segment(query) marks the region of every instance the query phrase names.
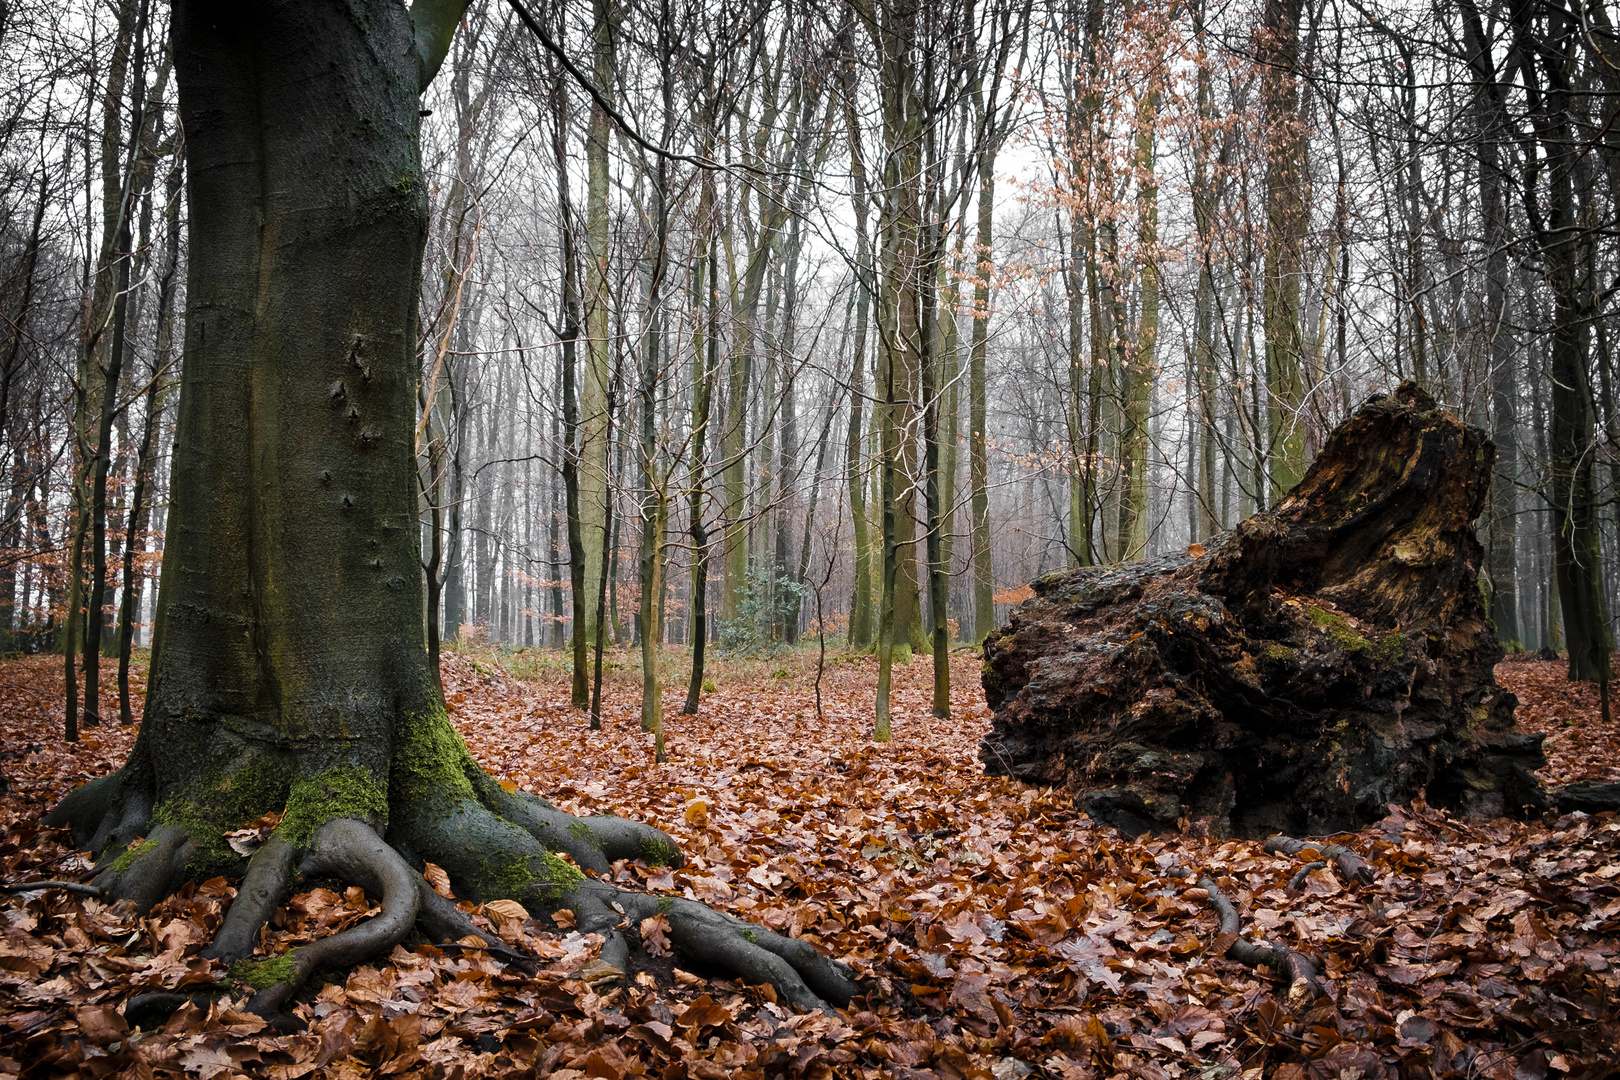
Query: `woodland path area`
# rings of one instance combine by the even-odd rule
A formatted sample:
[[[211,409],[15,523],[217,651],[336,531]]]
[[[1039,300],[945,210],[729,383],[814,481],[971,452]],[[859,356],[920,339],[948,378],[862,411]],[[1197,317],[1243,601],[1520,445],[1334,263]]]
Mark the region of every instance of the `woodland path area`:
[[[443,668],[451,715],[475,756],[503,781],[548,794],[570,813],[611,812],[666,828],[690,857],[681,871],[618,863],[615,881],[706,901],[761,924],[812,939],[860,972],[866,993],[837,1016],[793,1014],[769,991],[679,970],[655,955],[622,987],[601,981],[595,938],[534,920],[509,901],[478,909],[513,947],[538,958],[525,968],[478,949],[413,945],[303,994],[293,1010],[306,1029],[283,1035],[224,1000],[209,1010],[186,1007],[158,1030],[132,1032],[119,1008],[133,993],[219,982],[226,972],[201,956],[235,889],[221,879],[184,889],[145,917],[57,890],[0,896],[0,1076],[311,1077],[694,1077],[1104,1078],[1613,1076],[1620,1019],[1620,821],[1608,814],[1539,823],[1462,821],[1419,807],[1338,840],[1363,855],[1374,873],[1367,885],[1262,850],[1260,842],[1177,836],[1128,842],[1073,812],[1067,795],[984,776],[975,754],[988,720],[974,655],[953,659],[954,719],[929,718],[930,661],[897,667],[894,743],[879,747],[865,737],[876,673],[871,658],[829,665],[816,719],[813,652],[772,661],[723,661],[699,717],[666,716],[671,762],[654,767],[629,664],[610,678],[603,731],[587,732],[552,653],[446,655]],[[125,758],[135,729],[94,728],[76,748],[60,740],[60,660],[38,657],[0,663],[0,882],[73,878],[89,864],[37,818],[72,785],[102,774]],[[1597,721],[1596,689],[1565,682],[1563,664],[1510,657],[1497,678],[1520,697],[1519,725],[1548,734],[1544,781],[1620,780],[1620,739]],[[1230,960],[1206,893],[1166,871],[1207,873],[1237,905],[1244,927],[1315,959],[1327,993],[1298,1008],[1275,977]],[[294,898],[260,944],[269,955],[375,912],[361,892],[315,888]],[[640,928],[656,951],[658,926]]]

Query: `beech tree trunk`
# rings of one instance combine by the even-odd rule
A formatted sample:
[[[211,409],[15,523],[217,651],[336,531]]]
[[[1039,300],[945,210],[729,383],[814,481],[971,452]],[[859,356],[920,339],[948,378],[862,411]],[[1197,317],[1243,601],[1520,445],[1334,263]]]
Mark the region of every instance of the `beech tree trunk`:
[[[300,869],[349,879],[382,899],[381,915],[286,956],[231,971],[259,991],[250,1007],[275,1013],[308,974],[389,950],[417,923],[438,940],[479,931],[410,869],[426,859],[444,868],[462,899],[514,898],[536,914],[572,908],[580,929],[605,934],[604,958],[624,968],[629,945],[617,926],[667,911],[677,949],[755,982],[768,981],[799,1008],[847,1001],[855,989],[846,972],[805,943],[768,933],[689,901],[624,893],[569,866],[605,872],[620,857],[680,863],[680,852],[660,830],[614,818],[574,819],[532,795],[507,791],[474,762],[450,721],[427,657],[414,469],[416,306],[427,214],[418,145],[418,96],[441,62],[466,3],[459,0],[351,3],[277,3],[227,9],[182,0],[172,20],[191,209],[185,351],[164,562],[144,724],[124,768],[72,791],[47,817],[98,855],[97,885],[146,909],[185,878],[246,875],[209,955],[242,960]],[[245,867],[221,834],[279,809],[282,821]]]
[[[1201,821],[1220,834],[1323,834],[1380,819],[1387,805],[1425,792],[1430,803],[1484,816],[1540,808],[1547,801],[1531,771],[1543,764],[1539,737],[1515,731],[1512,696],[1495,685],[1492,669],[1503,654],[1486,618],[1477,580],[1483,553],[1472,528],[1490,489],[1494,451],[1482,434],[1441,409],[1413,382],[1391,394],[1372,398],[1333,434],[1302,481],[1279,504],[1197,549],[1135,566],[1066,571],[1034,582],[1036,592],[986,644],[984,685],[995,719],[980,748],[987,770],[1037,783],[1066,785],[1090,815],[1132,834]]]

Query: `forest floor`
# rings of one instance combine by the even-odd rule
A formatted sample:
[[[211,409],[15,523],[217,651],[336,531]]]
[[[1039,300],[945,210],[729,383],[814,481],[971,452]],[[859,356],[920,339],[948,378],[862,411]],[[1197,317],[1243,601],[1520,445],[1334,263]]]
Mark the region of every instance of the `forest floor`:
[[[160,1030],[131,1031],[119,1007],[134,992],[218,983],[225,973],[199,957],[235,890],[221,878],[184,890],[146,916],[55,890],[0,897],[0,1076],[344,1078],[369,1076],[606,1078],[848,1077],[952,1078],[1303,1078],[1620,1076],[1620,821],[1611,816],[1467,823],[1418,805],[1344,838],[1377,873],[1365,886],[1318,869],[1288,888],[1304,859],[1263,854],[1260,843],[1181,836],[1130,842],[1074,813],[1063,796],[984,776],[975,751],[988,722],[975,655],[953,656],[953,718],[929,717],[930,658],[897,669],[893,743],[870,742],[874,661],[831,657],[815,710],[813,650],[775,660],[718,662],[699,716],[679,717],[680,657],[670,656],[668,764],[656,767],[639,722],[631,656],[610,672],[603,731],[591,732],[572,708],[556,654],[447,654],[444,668],[451,713],[475,755],[501,779],[546,794],[573,813],[610,812],[655,823],[681,840],[690,862],[678,872],[620,863],[616,880],[698,899],[814,941],[861,972],[866,993],[837,1016],[791,1014],[764,989],[663,965],[620,987],[603,981],[595,937],[537,920],[508,901],[480,910],[509,942],[539,957],[536,971],[500,963],[484,951],[413,945],[305,991],[295,1009],[304,1031],[278,1035],[230,1000],[179,1012]],[[68,789],[121,763],[134,729],[94,728],[76,747],[61,740],[60,658],[39,657],[0,663],[0,765],[11,786],[0,802],[0,883],[71,877],[87,867],[64,831],[41,829],[37,818]],[[1546,780],[1620,779],[1620,740],[1599,722],[1595,690],[1566,683],[1560,665],[1515,658],[1498,667],[1499,680],[1521,697],[1520,724],[1549,734]],[[1296,1009],[1275,977],[1226,959],[1206,894],[1164,872],[1177,864],[1213,876],[1242,912],[1245,933],[1285,944],[1317,960],[1328,992]],[[375,911],[359,890],[312,889],[293,898],[261,944],[274,953]]]

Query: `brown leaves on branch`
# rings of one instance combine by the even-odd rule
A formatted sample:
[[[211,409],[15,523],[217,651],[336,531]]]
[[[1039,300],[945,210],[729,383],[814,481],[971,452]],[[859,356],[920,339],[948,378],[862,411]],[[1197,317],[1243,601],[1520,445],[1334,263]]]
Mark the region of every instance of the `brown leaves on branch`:
[[[666,717],[671,763],[655,767],[628,679],[610,692],[604,731],[592,733],[569,707],[563,673],[541,657],[446,657],[452,713],[474,752],[503,781],[552,795],[564,810],[638,817],[671,831],[690,858],[681,871],[621,862],[612,877],[624,884],[694,899],[815,944],[859,969],[868,992],[838,1017],[792,1015],[769,990],[715,978],[669,950],[664,916],[637,926],[644,946],[622,984],[597,955],[601,939],[497,901],[479,913],[508,943],[539,958],[532,971],[471,947],[404,946],[309,993],[294,1007],[306,1030],[279,1035],[236,1009],[240,996],[184,1008],[165,1024],[136,1033],[121,1008],[132,993],[213,985],[225,974],[199,957],[233,892],[223,880],[186,888],[144,918],[92,898],[38,891],[0,898],[0,1075],[331,1078],[364,1076],[609,1078],[883,1077],[1012,1080],[1028,1075],[1064,1078],[1530,1077],[1593,1074],[1620,1042],[1613,1003],[1620,988],[1620,823],[1605,814],[1543,824],[1459,822],[1419,805],[1352,836],[1309,838],[1297,854],[1267,855],[1258,843],[1181,836],[1130,843],[1076,815],[1062,796],[983,777],[973,757],[986,719],[973,656],[955,661],[955,719],[931,719],[927,659],[896,668],[895,743],[880,747],[866,740],[875,670],[869,657],[831,665],[823,685],[827,720],[817,721],[804,658],[719,666],[699,717],[677,716],[681,663],[672,656]],[[0,755],[13,789],[0,805],[0,882],[74,877],[86,868],[62,833],[38,830],[37,815],[67,788],[118,764],[131,736],[114,728],[95,729],[76,750],[60,743],[40,702],[60,666],[39,657],[0,665],[0,683],[35,691],[0,695],[6,721]],[[1559,665],[1507,663],[1502,675],[1549,723],[1593,741],[1549,740],[1554,778],[1605,777],[1580,769],[1620,761],[1612,735],[1575,707]],[[1277,975],[1231,961],[1207,892],[1171,875],[1181,869],[1208,878],[1238,910],[1240,939],[1296,949],[1319,969],[1324,995],[1296,1010]],[[311,888],[293,899],[265,935],[272,953],[367,916],[373,907],[361,892]],[[1294,877],[1336,842],[1366,860],[1370,883],[1323,866]]]

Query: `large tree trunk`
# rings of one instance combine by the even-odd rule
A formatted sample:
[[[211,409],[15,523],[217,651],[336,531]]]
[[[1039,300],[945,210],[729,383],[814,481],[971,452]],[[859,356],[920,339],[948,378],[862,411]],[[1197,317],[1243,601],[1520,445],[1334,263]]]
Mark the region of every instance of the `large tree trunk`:
[[[418,90],[434,73],[465,5],[419,0],[410,18],[396,1],[362,5],[286,3],[230,9],[180,2],[172,16],[191,210],[185,353],[167,540],[144,725],[122,770],[74,790],[48,817],[98,854],[98,885],[144,909],[185,878],[247,871],[210,955],[244,958],[299,866],[354,881],[383,899],[381,916],[274,961],[232,973],[260,990],[251,1007],[275,1012],[307,974],[391,949],[416,922],[436,938],[478,932],[408,867],[425,859],[443,867],[464,899],[514,898],[537,914],[570,907],[581,930],[604,932],[622,968],[626,944],[615,927],[667,910],[677,946],[754,982],[769,981],[801,1008],[848,999],[854,988],[844,972],[803,943],[752,929],[695,903],[622,893],[569,865],[605,872],[617,857],[679,862],[679,851],[661,831],[613,818],[574,819],[534,796],[508,792],[478,767],[450,722],[427,659],[413,468],[416,303],[427,211],[418,150]],[[245,869],[221,834],[278,809],[286,813]]]
[[[987,769],[1033,782],[1067,785],[1092,816],[1133,833],[1202,819],[1217,831],[1252,835],[1271,830],[1316,834],[1358,826],[1425,789],[1430,803],[1490,815],[1544,804],[1532,770],[1543,763],[1539,737],[1515,733],[1512,696],[1496,686],[1491,672],[1502,653],[1486,619],[1476,581],[1483,552],[1471,527],[1487,496],[1494,453],[1482,434],[1441,409],[1413,383],[1372,400],[1335,432],[1301,483],[1272,511],[1259,514],[1200,549],[1131,567],[1068,571],[1035,582],[1036,594],[986,644],[985,691],[996,718],[980,749]]]

